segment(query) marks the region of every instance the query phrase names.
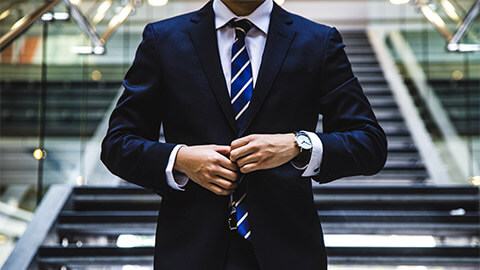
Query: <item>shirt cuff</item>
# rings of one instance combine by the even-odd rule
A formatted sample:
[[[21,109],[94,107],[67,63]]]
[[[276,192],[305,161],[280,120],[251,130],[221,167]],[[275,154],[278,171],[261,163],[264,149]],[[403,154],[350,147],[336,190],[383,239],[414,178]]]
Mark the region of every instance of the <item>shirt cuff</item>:
[[[320,168],[322,160],[323,154],[323,146],[322,142],[316,133],[312,132],[304,131],[309,137],[312,142],[312,152],[310,160],[305,170],[302,175],[304,177],[311,177],[316,175],[320,172]]]
[[[306,131],[302,131],[305,132],[310,139],[312,143],[312,151],[310,159],[308,164],[301,168],[297,166],[291,162],[291,163],[296,169],[305,171],[302,173],[302,177],[311,177],[317,175],[320,171],[320,166],[322,161],[323,153],[323,145],[318,135],[313,132]]]
[[[181,147],[186,145],[180,144],[175,146],[173,150],[171,151],[165,172],[166,174],[166,180],[168,185],[175,190],[184,191],[183,187],[187,184],[189,180],[187,176],[184,174],[179,172],[173,171],[173,169],[178,151]]]

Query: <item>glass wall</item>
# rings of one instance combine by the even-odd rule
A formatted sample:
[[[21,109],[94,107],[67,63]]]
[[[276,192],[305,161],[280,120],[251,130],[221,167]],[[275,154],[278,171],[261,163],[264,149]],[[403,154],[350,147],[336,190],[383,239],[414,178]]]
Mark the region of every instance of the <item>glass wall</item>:
[[[113,37],[106,45],[106,52],[101,55],[84,53],[91,46],[91,42],[71,15],[71,11],[61,2],[50,12],[46,13],[38,21],[1,52],[1,151],[2,155],[0,183],[5,190],[21,184],[28,196],[23,199],[17,198],[24,208],[32,210],[43,193],[50,184],[77,181],[81,184],[84,179],[80,179],[83,173],[81,156],[86,142],[92,135],[120,88],[122,78],[134,48],[130,48],[130,40],[123,41],[125,37],[120,34]],[[12,11],[1,22],[3,34],[13,29],[11,22],[17,22],[36,9],[41,1],[11,1],[17,4],[7,8]],[[110,12],[114,14],[114,9],[123,6],[120,2],[111,4]],[[98,9],[93,3],[99,1],[91,1],[89,8]],[[129,27],[125,24],[119,27]]]
[[[385,41],[406,86],[431,137],[452,182],[460,184],[478,183],[480,171],[480,46],[479,32],[480,20],[478,15],[472,16],[479,2],[472,0],[400,1],[370,1],[370,15],[374,18],[371,22],[371,28],[382,36]],[[458,35],[458,41],[454,42]]]
[[[106,123],[109,113],[122,89],[122,79],[133,59],[145,24],[178,13],[199,8],[204,3],[168,3],[164,1],[89,0],[45,1],[22,0],[18,1],[0,1],[0,33],[2,48],[0,55],[0,218],[6,222],[0,222],[0,264],[7,256],[15,241],[23,232],[37,205],[51,184],[64,183],[76,185],[93,184],[111,185],[118,184],[119,180],[105,170],[99,160],[100,142],[106,130]],[[9,35],[15,36],[11,41],[3,43]],[[31,20],[32,26],[24,26]]]

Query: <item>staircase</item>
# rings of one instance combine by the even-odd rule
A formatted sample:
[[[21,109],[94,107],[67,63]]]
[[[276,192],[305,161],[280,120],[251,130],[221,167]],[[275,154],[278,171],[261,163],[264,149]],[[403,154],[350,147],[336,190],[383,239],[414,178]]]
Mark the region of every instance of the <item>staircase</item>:
[[[388,85],[372,48],[364,31],[342,31],[342,35],[346,46],[345,49],[351,62],[354,73],[358,78],[380,124],[383,128],[387,136],[388,146],[388,156],[386,164],[383,170],[376,175],[367,177],[349,177],[341,180],[337,180],[334,184],[356,184],[363,185],[367,184],[382,185],[398,185],[427,184],[430,179],[420,155],[396,103],[391,90]]]
[[[97,83],[83,83],[78,81],[62,82],[48,82],[46,91],[45,146],[47,157],[44,161],[44,170],[43,177],[45,186],[55,183],[60,183],[74,179],[77,175],[69,175],[79,164],[84,145],[88,138],[92,135],[119,91],[120,84],[111,82]],[[13,185],[36,186],[38,170],[38,161],[33,158],[32,154],[39,144],[39,106],[41,83],[37,82],[24,82],[0,80],[0,184],[3,188]]]
[[[320,220],[326,235],[327,252],[330,265],[340,265],[357,270],[359,265],[370,266],[425,265],[435,267],[449,267],[453,269],[477,269],[480,265],[480,228],[479,189],[474,187],[431,187],[427,172],[381,70],[364,32],[358,31],[343,31],[344,41],[355,73],[358,77],[388,138],[388,148],[389,154],[386,166],[378,175],[367,177],[351,177],[335,181],[331,184],[314,187],[314,198]],[[21,238],[11,256],[5,265],[6,269],[19,263],[31,268],[56,269],[120,268],[125,265],[151,268],[154,252],[153,245],[157,214],[161,201],[160,197],[143,189],[129,186],[111,187],[80,187],[74,188],[53,186],[45,197],[25,235]],[[362,234],[370,237],[400,235],[427,237],[427,244],[414,240],[400,246],[383,245],[370,240],[374,245],[350,246],[332,244],[332,236],[345,235],[350,239]]]
[[[436,93],[460,136],[480,136],[480,80],[466,80],[462,81],[446,80],[430,80],[429,82]]]
[[[344,187],[325,186],[314,190],[314,198],[319,218],[323,226],[330,266],[340,265],[346,269],[358,269],[359,265],[382,267],[400,265],[426,265],[432,267],[446,267],[450,269],[474,269],[480,265],[480,250],[478,243],[480,232],[479,189],[472,187],[408,187],[356,186]],[[157,195],[136,187],[81,187],[75,188],[54,186],[48,192],[30,226],[17,244],[16,248],[4,266],[4,270],[15,269],[119,269],[125,265],[150,268],[153,262],[155,228],[161,198]],[[409,244],[392,245],[401,234],[425,240],[420,241],[413,239]],[[333,240],[347,234],[351,246],[337,245]],[[379,236],[390,237],[388,247],[377,241]],[[358,235],[369,235],[372,240],[355,240]]]
[[[46,136],[53,137],[66,137],[91,136],[98,124],[103,118],[106,111],[117,94],[120,86],[119,83],[86,83],[72,81],[74,82],[48,82],[46,88],[46,110],[45,128]],[[16,82],[0,81],[0,127],[0,136],[18,136],[34,137],[38,136],[39,114],[39,106],[41,82]]]

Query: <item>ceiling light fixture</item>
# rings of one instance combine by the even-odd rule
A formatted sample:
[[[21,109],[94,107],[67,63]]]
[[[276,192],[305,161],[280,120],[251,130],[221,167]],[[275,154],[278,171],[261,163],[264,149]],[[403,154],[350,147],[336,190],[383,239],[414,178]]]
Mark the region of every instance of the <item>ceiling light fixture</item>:
[[[168,2],[168,0],[148,0],[148,4],[150,4],[152,6],[163,6],[167,4]]]
[[[406,4],[410,2],[410,0],[389,0],[391,4],[397,5]]]

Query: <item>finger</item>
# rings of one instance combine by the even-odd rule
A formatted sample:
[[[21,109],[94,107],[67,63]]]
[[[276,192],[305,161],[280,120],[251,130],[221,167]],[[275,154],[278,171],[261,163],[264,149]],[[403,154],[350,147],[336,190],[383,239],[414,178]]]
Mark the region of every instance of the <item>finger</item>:
[[[223,189],[213,184],[208,184],[206,187],[207,189],[211,191],[217,195],[226,195],[226,191]]]
[[[224,156],[229,156],[230,154],[230,146],[226,145],[215,145],[214,150],[219,153],[223,155]]]
[[[220,177],[216,177],[210,182],[213,184],[214,184],[219,187],[225,190],[235,190],[236,186],[237,188],[238,183],[236,182],[229,181],[224,179]]]
[[[229,195],[233,193],[235,191],[233,190],[226,190],[218,186],[213,183],[209,183],[206,187],[211,191],[216,194],[219,195]]]
[[[258,162],[260,159],[260,155],[257,153],[252,153],[254,154],[250,154],[243,157],[239,158],[236,162],[239,167],[242,167],[247,164],[252,163]]]
[[[251,135],[243,137],[237,139],[233,141],[232,140],[231,146],[231,150],[241,147],[247,144],[251,141],[252,137]]]
[[[235,162],[239,159],[247,155],[254,153],[257,149],[257,147],[252,143],[250,143],[230,151],[230,161],[231,159],[234,163]]]
[[[251,163],[241,167],[240,170],[243,173],[248,173],[261,169],[258,167],[258,163]]]
[[[222,167],[219,167],[219,168],[216,175],[221,177],[230,181],[237,181],[239,175],[237,172],[233,171],[230,170]]]
[[[228,169],[232,171],[237,171],[239,170],[238,166],[229,159],[224,156],[220,156],[222,157],[219,157],[218,164],[219,165],[224,168]]]

